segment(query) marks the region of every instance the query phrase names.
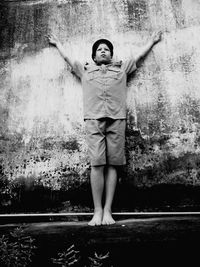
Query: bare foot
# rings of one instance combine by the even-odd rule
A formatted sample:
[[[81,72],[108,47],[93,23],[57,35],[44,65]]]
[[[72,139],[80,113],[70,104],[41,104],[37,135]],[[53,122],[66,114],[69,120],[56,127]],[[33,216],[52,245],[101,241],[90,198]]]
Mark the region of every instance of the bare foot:
[[[112,214],[110,210],[104,210],[102,224],[104,225],[108,225],[115,224],[115,220],[112,218]]]
[[[103,211],[102,209],[98,210],[95,210],[94,213],[93,217],[91,221],[89,221],[88,225],[91,226],[97,226],[101,225],[102,221]]]

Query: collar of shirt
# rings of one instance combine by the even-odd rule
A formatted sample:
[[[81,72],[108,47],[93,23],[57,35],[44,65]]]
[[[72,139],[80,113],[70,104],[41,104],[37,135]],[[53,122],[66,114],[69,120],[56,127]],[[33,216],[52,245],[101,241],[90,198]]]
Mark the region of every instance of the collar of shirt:
[[[104,73],[111,67],[118,67],[120,68],[122,64],[122,61],[113,61],[115,62],[111,62],[110,64],[105,65],[89,64],[87,63],[84,67],[85,70],[88,70],[88,72],[98,71],[99,70],[103,72]]]

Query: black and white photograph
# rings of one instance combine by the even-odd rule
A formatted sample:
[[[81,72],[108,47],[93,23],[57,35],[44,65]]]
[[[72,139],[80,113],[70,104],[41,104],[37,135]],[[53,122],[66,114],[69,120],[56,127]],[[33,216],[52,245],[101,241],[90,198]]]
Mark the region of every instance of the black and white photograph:
[[[198,262],[200,235],[200,0],[0,0],[0,267],[114,267],[151,266],[181,266],[185,264],[192,267]]]

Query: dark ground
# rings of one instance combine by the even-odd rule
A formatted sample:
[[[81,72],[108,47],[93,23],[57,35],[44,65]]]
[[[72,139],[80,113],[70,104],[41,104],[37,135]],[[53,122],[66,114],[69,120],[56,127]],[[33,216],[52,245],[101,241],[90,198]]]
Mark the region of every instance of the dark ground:
[[[145,212],[152,211],[156,212],[169,211],[200,211],[200,186],[196,186],[179,184],[160,184],[149,187],[138,187],[127,184],[118,184],[113,205],[113,212],[124,212],[128,211],[135,212]],[[93,208],[90,185],[87,183],[84,185],[69,191],[54,191],[40,187],[26,188],[27,187],[17,189],[14,193],[16,195],[11,199],[8,197],[6,201],[5,193],[0,199],[0,213],[33,213],[64,212],[92,212]]]

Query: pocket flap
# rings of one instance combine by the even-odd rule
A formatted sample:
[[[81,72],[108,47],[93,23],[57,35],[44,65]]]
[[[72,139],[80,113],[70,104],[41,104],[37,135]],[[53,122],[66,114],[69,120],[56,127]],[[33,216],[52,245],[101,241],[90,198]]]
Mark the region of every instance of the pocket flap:
[[[121,69],[119,68],[113,67],[115,66],[110,66],[108,69],[108,70],[113,72],[116,73],[120,73],[121,71]]]

